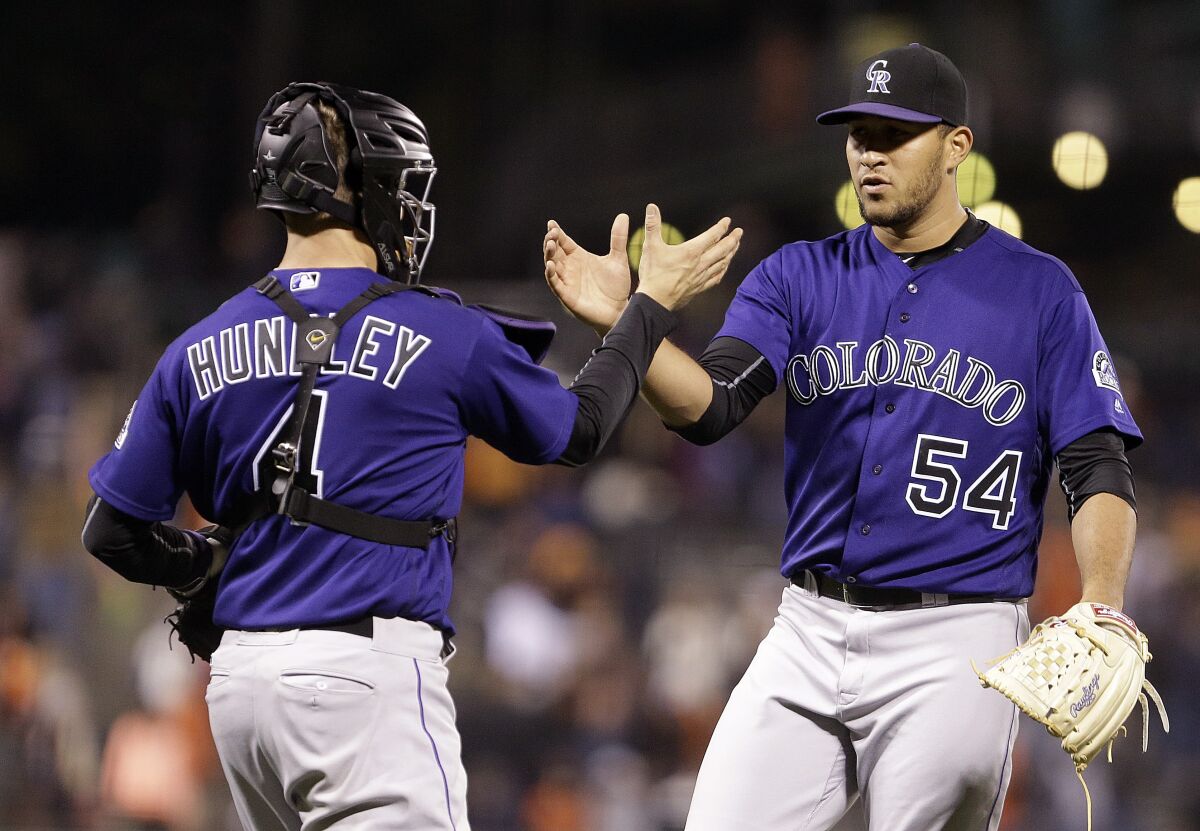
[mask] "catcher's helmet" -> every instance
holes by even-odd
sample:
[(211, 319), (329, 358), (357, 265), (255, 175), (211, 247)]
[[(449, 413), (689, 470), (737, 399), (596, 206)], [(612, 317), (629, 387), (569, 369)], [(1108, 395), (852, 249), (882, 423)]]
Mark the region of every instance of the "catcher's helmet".
[[(307, 214), (322, 211), (351, 226), (362, 230), (375, 248), (379, 272), (391, 279), (417, 283), (434, 234), (434, 207), (427, 199), (436, 170), (424, 125), (412, 111), (387, 96), (329, 83), (293, 83), (271, 97), (257, 120), (254, 142), (255, 160), (249, 179), (259, 209)], [(316, 100), (322, 100), (335, 107), (345, 125), (350, 154), (344, 181), (355, 192), (353, 204), (334, 198), (340, 177), (321, 124)]]

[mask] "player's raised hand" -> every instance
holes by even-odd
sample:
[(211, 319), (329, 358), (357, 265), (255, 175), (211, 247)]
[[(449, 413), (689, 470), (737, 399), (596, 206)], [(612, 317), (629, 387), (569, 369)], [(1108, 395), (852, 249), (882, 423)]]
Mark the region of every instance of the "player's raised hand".
[(554, 220), (548, 221), (543, 247), (546, 280), (551, 289), (562, 304), (573, 316), (593, 327), (602, 335), (607, 332), (620, 316), (628, 301), (631, 283), (627, 246), (629, 219), (627, 214), (621, 213), (615, 218), (612, 226), (609, 251), (603, 256), (596, 255), (579, 246)]
[(721, 219), (707, 230), (693, 238), (677, 245), (669, 245), (661, 236), (661, 216), (657, 205), (649, 204), (646, 210), (645, 237), (639, 269), (639, 291), (648, 295), (668, 309), (680, 309), (695, 296), (719, 283), (738, 249), (743, 232), (741, 228), (730, 230), (731, 220), (727, 217)]

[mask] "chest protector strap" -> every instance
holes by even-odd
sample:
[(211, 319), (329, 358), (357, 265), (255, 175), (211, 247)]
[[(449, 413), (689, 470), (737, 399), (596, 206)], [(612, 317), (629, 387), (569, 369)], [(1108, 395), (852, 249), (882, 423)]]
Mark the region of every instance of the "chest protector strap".
[(379, 516), (347, 507), (316, 497), (296, 483), (302, 438), (317, 375), (321, 367), (328, 365), (340, 328), (364, 307), (375, 300), (405, 290), (420, 290), (421, 286), (396, 283), (374, 283), (331, 317), (313, 317), (272, 274), (254, 284), (257, 291), (277, 304), (296, 325), (295, 357), (302, 370), (291, 417), (278, 443), (270, 452), (276, 474), (273, 481), (252, 496), (250, 505), (238, 527), (242, 528), (271, 514), (285, 515), (298, 524), (311, 524), (359, 538), (385, 544), (426, 549), (434, 537), (444, 534), (452, 544), (456, 535), (456, 520), (401, 520)]

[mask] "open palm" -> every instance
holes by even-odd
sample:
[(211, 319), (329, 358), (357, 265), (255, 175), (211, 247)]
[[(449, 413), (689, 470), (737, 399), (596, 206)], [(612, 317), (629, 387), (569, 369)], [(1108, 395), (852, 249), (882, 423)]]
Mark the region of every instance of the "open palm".
[(631, 277), (626, 249), (630, 217), (622, 212), (615, 219), (612, 227), (609, 252), (601, 257), (579, 246), (554, 220), (549, 220), (543, 248), (547, 283), (564, 307), (575, 317), (603, 334), (616, 322), (627, 304), (631, 289)]

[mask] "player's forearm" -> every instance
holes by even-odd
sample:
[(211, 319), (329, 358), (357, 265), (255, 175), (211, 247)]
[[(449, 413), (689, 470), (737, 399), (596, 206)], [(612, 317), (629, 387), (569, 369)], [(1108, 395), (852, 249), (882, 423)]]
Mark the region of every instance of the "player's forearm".
[(557, 461), (572, 466), (584, 464), (593, 459), (619, 425), (635, 400), (643, 379), (659, 346), (678, 322), (673, 314), (650, 297), (638, 294), (628, 305), (616, 324), (604, 337), (602, 345), (595, 351), (570, 388), (579, 399), (575, 420), (567, 447)]
[(209, 572), (213, 559), (213, 549), (199, 534), (172, 527), (163, 523), (140, 520), (119, 511), (94, 495), (88, 507), (82, 534), (83, 546), (97, 559), (131, 582), (175, 588), (188, 585)]
[(1122, 609), (1126, 582), (1131, 565), (1136, 529), (1136, 513), (1122, 498), (1109, 493), (1099, 493), (1088, 499), (1079, 509), (1072, 524), (1072, 539), (1081, 575), (1082, 585), (1082, 600), (1103, 603), (1118, 609)]
[(664, 341), (656, 353), (645, 378), (641, 394), (668, 426), (680, 427), (696, 423), (708, 408), (713, 398), (712, 380), (706, 371), (689, 355), (668, 341)]

